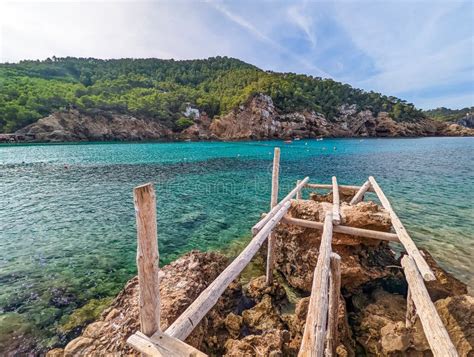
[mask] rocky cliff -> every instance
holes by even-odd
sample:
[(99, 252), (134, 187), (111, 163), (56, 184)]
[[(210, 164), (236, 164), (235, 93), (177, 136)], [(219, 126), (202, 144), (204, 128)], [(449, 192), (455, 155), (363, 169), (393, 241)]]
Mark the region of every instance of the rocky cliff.
[(44, 141), (90, 141), (125, 140), (245, 140), (306, 138), (327, 137), (406, 137), (429, 136), (463, 136), (474, 135), (474, 130), (457, 124), (448, 124), (428, 119), (412, 122), (396, 122), (385, 111), (375, 115), (370, 110), (358, 111), (355, 105), (338, 107), (338, 115), (330, 120), (322, 114), (311, 111), (288, 113), (281, 113), (275, 106), (271, 97), (261, 94), (252, 97), (244, 104), (236, 108), (226, 115), (211, 120), (206, 114), (194, 108), (188, 109), (183, 115), (192, 115), (193, 125), (180, 132), (175, 132), (156, 121), (120, 114), (103, 112), (93, 115), (82, 113), (76, 110), (55, 113), (20, 130), (16, 133), (29, 140)]
[[(270, 286), (265, 285), (265, 276), (255, 276), (248, 280), (239, 279), (234, 281), (186, 341), (209, 355), (242, 356), (297, 356), (306, 320), (312, 276), (317, 260), (322, 232), (311, 229), (280, 224), (276, 230), (276, 282)], [(385, 241), (362, 239), (335, 233), (333, 240), (333, 250), (341, 256), (341, 271), (342, 285), (339, 311), (337, 356), (432, 356), (419, 321), (410, 330), (405, 327), (407, 285), (400, 267), (400, 260)], [(139, 328), (138, 317), (138, 279), (133, 278), (99, 320), (87, 326), (79, 337), (68, 343), (66, 347), (50, 351), (48, 356), (105, 355), (139, 355), (124, 343), (128, 336)], [(163, 268), (160, 287), (161, 307), (161, 328), (166, 329), (225, 267), (229, 260), (220, 254), (191, 252)], [(426, 251), (427, 263), (434, 269), (437, 280), (426, 285), (452, 340), (461, 356), (471, 356), (474, 352), (474, 299), (466, 294), (466, 286), (437, 266)], [(343, 203), (341, 209), (343, 225), (386, 231), (390, 228), (389, 214), (374, 202), (361, 202), (353, 207)], [(324, 210), (329, 207), (328, 198), (315, 195), (309, 200), (293, 201), (289, 214), (294, 217), (323, 222)], [(263, 248), (259, 258), (267, 256)]]

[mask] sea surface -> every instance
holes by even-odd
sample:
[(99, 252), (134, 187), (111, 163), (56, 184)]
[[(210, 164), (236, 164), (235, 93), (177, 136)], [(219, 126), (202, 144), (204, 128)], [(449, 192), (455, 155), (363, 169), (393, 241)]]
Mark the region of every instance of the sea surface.
[(251, 142), (143, 143), (108, 143), (24, 145), (0, 145), (0, 353), (15, 339), (35, 338), (37, 343), (46, 347), (59, 343), (76, 332), (70, 329), (83, 318), (73, 311), (81, 306), (84, 314), (97, 314), (103, 303), (107, 303), (135, 273), (136, 236), (132, 190), (134, 186), (148, 182), (155, 182), (157, 193), (158, 231), (161, 264), (165, 264), (192, 249), (226, 251), (234, 242), (248, 238), (252, 226), (269, 206), (273, 147), (281, 146), (281, 198), (295, 185), (296, 180), (309, 176), (312, 183), (331, 183), (331, 175), (336, 175), (340, 184), (362, 184), (370, 174), (375, 176), (417, 244), (428, 249), (443, 267), (474, 288), (474, 207), (474, 138), (421, 138), (417, 139), (348, 139), (302, 140), (287, 144), (280, 141)]

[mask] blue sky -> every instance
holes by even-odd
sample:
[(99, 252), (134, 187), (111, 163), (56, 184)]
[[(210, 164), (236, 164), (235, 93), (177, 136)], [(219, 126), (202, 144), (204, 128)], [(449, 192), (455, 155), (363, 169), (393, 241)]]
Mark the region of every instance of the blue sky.
[(54, 55), (107, 58), (134, 57), (150, 57), (183, 59), (204, 58), (218, 55), (235, 57), (267, 70), (302, 73), (331, 78), (357, 87), (403, 98), (422, 108), (446, 107), (457, 108), (474, 105), (474, 1), (436, 1), (357, 1), (353, 0), (321, 1), (125, 1), (92, 0), (79, 2), (65, 0), (50, 2), (1, 0), (0, 5), (0, 62), (13, 62), (23, 59), (43, 59)]

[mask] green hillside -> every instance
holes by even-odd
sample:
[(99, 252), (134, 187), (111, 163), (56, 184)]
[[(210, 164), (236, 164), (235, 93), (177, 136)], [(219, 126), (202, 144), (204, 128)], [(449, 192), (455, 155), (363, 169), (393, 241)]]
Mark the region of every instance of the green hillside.
[(0, 64), (0, 132), (12, 132), (55, 111), (72, 105), (84, 111), (109, 110), (157, 120), (177, 131), (190, 124), (181, 114), (188, 103), (207, 112), (211, 118), (226, 113), (236, 106), (246, 101), (252, 95), (259, 92), (271, 95), (276, 106), (284, 112), (308, 109), (324, 113), (330, 121), (338, 114), (337, 108), (343, 104), (356, 104), (359, 110), (369, 109), (376, 113), (386, 110), (396, 121), (415, 121), (424, 117), (423, 113), (412, 105), (400, 99), (362, 90), (331, 80), (290, 73), (265, 72), (254, 66), (232, 58), (218, 57), (201, 60), (180, 61), (153, 59), (130, 59), (102, 60), (90, 58), (49, 58), (44, 61), (23, 61), (17, 64)]
[(468, 107), (461, 109), (456, 110), (450, 109), (443, 107), (438, 108), (425, 111), (424, 112), (425, 115), (436, 120), (443, 121), (456, 121), (465, 117), (467, 114), (474, 113), (474, 107)]

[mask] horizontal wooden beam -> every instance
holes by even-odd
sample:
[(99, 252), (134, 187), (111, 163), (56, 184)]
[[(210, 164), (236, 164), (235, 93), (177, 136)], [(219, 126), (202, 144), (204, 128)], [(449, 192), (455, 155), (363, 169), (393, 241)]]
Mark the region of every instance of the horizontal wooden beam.
[(450, 338), (448, 333), (433, 303), (427, 290), (422, 277), (413, 258), (407, 255), (402, 258), (401, 262), (409, 288), (410, 294), (410, 298), (412, 299), (421, 322), (423, 329), (425, 335), (432, 352), (435, 357), (457, 357), (458, 353)]
[[(400, 242), (396, 234), (364, 229), (347, 226), (343, 226), (339, 225), (333, 227), (333, 231), (336, 233), (346, 234), (360, 237), (376, 239), (387, 241)], [(285, 216), (281, 222), (286, 224), (290, 224), (307, 228), (322, 230), (324, 225), (323, 223), (319, 222), (312, 221)]]
[[(330, 184), (316, 184), (308, 183), (304, 186), (308, 188), (319, 189), (327, 189), (332, 190), (334, 185)], [(361, 188), (361, 186), (347, 185), (339, 185), (340, 190), (357, 191)], [(370, 192), (374, 192), (373, 188), (369, 188), (368, 191)]]
[(181, 340), (185, 340), (202, 319), (215, 304), (219, 298), (232, 281), (236, 279), (238, 276), (251, 260), (270, 234), (272, 230), (279, 222), (286, 213), (291, 205), (291, 202), (286, 202), (278, 211), (264, 226), (240, 254), (199, 296), (173, 323), (166, 331), (166, 334), (173, 337)]
[(267, 214), (258, 222), (252, 228), (252, 234), (255, 235), (260, 231), (263, 227), (280, 209), (284, 204), (292, 199), (304, 186), (309, 180), (309, 177), (307, 177), (301, 181), (290, 193), (275, 206), (271, 209), (271, 211)]
[(208, 355), (178, 339), (169, 336), (159, 331), (151, 337), (148, 337), (141, 332), (137, 332), (129, 337), (127, 340), (127, 344), (131, 346), (136, 350), (148, 356), (157, 357), (206, 357)]
[(408, 233), (401, 221), (393, 210), (389, 201), (378, 184), (375, 180), (374, 177), (370, 176), (369, 180), (378, 197), (381, 202), (383, 207), (389, 212), (391, 219), (392, 225), (396, 232), (398, 236), (400, 241), (409, 255), (413, 258), (424, 279), (427, 281), (437, 280), (435, 276), (431, 269), (421, 254), (416, 245), (411, 238)]

